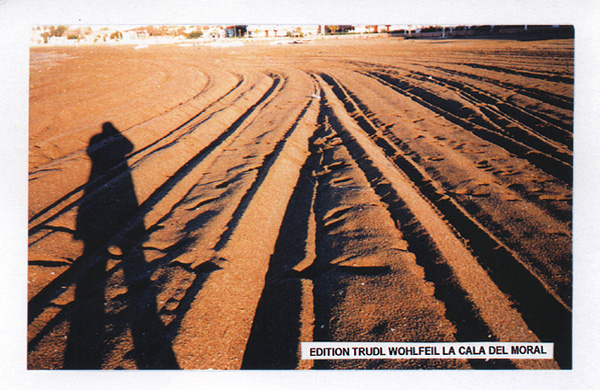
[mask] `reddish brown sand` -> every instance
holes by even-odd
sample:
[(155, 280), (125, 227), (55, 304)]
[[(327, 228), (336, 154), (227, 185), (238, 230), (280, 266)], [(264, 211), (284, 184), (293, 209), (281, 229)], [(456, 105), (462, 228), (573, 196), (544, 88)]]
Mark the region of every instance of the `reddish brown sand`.
[[(221, 369), (260, 368), (547, 368), (570, 367), (573, 77), (573, 41), (413, 41), (388, 38), (316, 41), (293, 45), (248, 44), (242, 47), (179, 46), (31, 48), (29, 194), (29, 289), (28, 365), (30, 369), (81, 368), (144, 368)], [(300, 360), (299, 347), (301, 341), (554, 341), (556, 360)]]

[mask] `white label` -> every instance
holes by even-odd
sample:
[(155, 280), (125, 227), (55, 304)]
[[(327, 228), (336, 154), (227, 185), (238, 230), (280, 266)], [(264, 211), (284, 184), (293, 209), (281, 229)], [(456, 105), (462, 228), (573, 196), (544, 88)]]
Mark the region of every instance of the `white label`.
[(329, 359), (553, 359), (554, 343), (516, 342), (448, 342), (432, 343), (412, 342), (408, 343), (382, 342), (301, 342), (302, 359), (322, 360)]

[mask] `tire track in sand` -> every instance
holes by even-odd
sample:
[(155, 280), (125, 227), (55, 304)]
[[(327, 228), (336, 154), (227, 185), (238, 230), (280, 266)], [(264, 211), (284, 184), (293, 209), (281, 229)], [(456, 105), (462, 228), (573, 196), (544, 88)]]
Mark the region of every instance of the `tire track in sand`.
[[(140, 219), (147, 220), (146, 226), (150, 226), (172, 207), (172, 203), (181, 199), (177, 196), (167, 197), (177, 185), (191, 186), (196, 180), (193, 176), (189, 176), (196, 166), (203, 161), (206, 156), (239, 128), (246, 118), (250, 115), (273, 94), (279, 84), (278, 80), (273, 82), (266, 91), (257, 88), (260, 98), (239, 117), (231, 125), (225, 132), (219, 134), (219, 127), (215, 128), (215, 137), (210, 143), (210, 137), (203, 140), (207, 145), (198, 153), (190, 159), (181, 163), (177, 171), (169, 176), (167, 180), (162, 182), (140, 205), (140, 214), (129, 223), (129, 229), (136, 225)], [(93, 260), (78, 259), (70, 268), (45, 286), (41, 286), (29, 293), (36, 295), (30, 299), (29, 312), (30, 322), (40, 314), (45, 304), (55, 298), (63, 292), (63, 286), (67, 286), (79, 277), (91, 264)], [(112, 241), (116, 241), (120, 237), (127, 233), (128, 227), (125, 231), (115, 232)], [(40, 246), (39, 250), (43, 251), (42, 243), (35, 243)], [(151, 165), (147, 167), (152, 170), (156, 168)], [(80, 268), (81, 263), (89, 265)], [(178, 190), (177, 193), (181, 192), (185, 193), (186, 190)], [(204, 171), (197, 171), (198, 176)], [(162, 176), (156, 176), (160, 180)], [(110, 243), (104, 246), (109, 247)], [(30, 257), (32, 252), (30, 247)]]
[(447, 101), (420, 88), (411, 85), (405, 81), (399, 80), (389, 75), (375, 72), (362, 73), (374, 78), (395, 91), (410, 98), (435, 113), (441, 115), (450, 121), (470, 131), (482, 139), (493, 143), (520, 157), (529, 161), (540, 169), (568, 184), (572, 184), (572, 166), (564, 162), (530, 147), (519, 141), (508, 137), (503, 134), (503, 130), (484, 122), (478, 121), (471, 117), (466, 117), (467, 113), (461, 111), (456, 102)]
[[(459, 235), (468, 241), (468, 246), (476, 256), (475, 258), (488, 273), (495, 284), (510, 296), (528, 325), (541, 339), (557, 340), (556, 345), (557, 360), (563, 365), (569, 366), (571, 344), (570, 333), (563, 330), (571, 328), (571, 309), (536, 273), (519, 255), (510, 249), (466, 212), (452, 197), (446, 195), (442, 187), (399, 149), (394, 143), (387, 140), (383, 130), (378, 128), (363, 112), (359, 106), (348, 94), (344, 87), (327, 75), (320, 75), (330, 85), (337, 99), (344, 104), (344, 108), (366, 134), (380, 149), (410, 180), (418, 190), (441, 214), (451, 225)], [(455, 318), (466, 318), (466, 314), (462, 313)], [(454, 292), (447, 297), (460, 295)]]
[[(467, 292), (469, 299), (477, 307), (479, 314), (498, 341), (535, 341), (539, 340), (531, 331), (518, 312), (513, 308), (511, 303), (493, 281), (475, 258), (445, 221), (439, 211), (428, 201), (420, 195), (408, 177), (390, 162), (382, 151), (365, 135), (360, 127), (354, 123), (329, 86), (323, 80), (321, 84), (335, 115), (341, 121), (336, 125), (347, 130), (341, 134), (342, 140), (356, 148), (352, 154), (357, 161), (362, 162), (363, 169), (373, 182), (385, 180), (389, 183), (388, 190), (392, 189), (394, 202), (387, 202), (392, 213), (395, 207), (399, 211), (397, 215), (404, 213), (410, 213), (429, 237), (443, 260), (450, 268), (457, 283)], [(359, 158), (366, 154), (368, 158)], [(521, 365), (520, 361), (514, 364)], [(406, 205), (406, 209), (400, 205)]]

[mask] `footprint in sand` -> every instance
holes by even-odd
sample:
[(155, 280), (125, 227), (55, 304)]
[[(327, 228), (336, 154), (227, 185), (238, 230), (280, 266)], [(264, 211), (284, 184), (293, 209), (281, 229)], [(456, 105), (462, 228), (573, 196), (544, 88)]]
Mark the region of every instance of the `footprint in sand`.
[(331, 184), (333, 185), (337, 185), (347, 183), (353, 180), (349, 177), (341, 177), (336, 179), (331, 180)]
[(341, 206), (331, 210), (327, 213), (325, 214), (324, 219), (326, 221), (331, 220), (335, 220), (347, 213), (352, 207), (350, 206)]

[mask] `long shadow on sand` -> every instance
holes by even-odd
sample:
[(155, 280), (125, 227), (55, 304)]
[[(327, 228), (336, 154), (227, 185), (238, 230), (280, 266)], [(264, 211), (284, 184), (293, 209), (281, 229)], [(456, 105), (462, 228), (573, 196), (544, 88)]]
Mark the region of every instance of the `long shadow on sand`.
[(299, 179), (288, 206), (265, 280), (265, 286), (258, 304), (251, 332), (243, 358), (242, 369), (296, 369), (299, 363), (298, 348), (301, 335), (302, 287), (302, 280), (289, 271), (305, 257), (308, 223), (312, 206), (312, 194), (316, 185), (310, 175), (317, 164), (316, 154), (312, 153), (302, 168)]
[[(146, 262), (141, 246), (145, 232), (144, 223), (139, 219), (140, 208), (136, 197), (130, 169), (125, 158), (133, 149), (133, 144), (116, 129), (109, 121), (102, 125), (102, 132), (91, 138), (87, 152), (92, 161), (89, 183), (94, 183), (87, 187), (78, 211), (75, 238), (84, 241), (84, 251), (79, 260), (88, 263), (81, 265), (86, 268), (76, 283), (75, 300), (67, 309), (70, 325), (67, 342), (64, 367), (70, 369), (100, 369), (110, 347), (119, 336), (129, 332), (133, 341), (133, 357), (138, 368), (178, 368), (170, 343), (166, 338), (164, 327), (157, 313), (155, 288), (150, 281), (154, 265)], [(118, 284), (117, 291), (121, 292), (108, 300), (106, 286), (109, 281)]]

